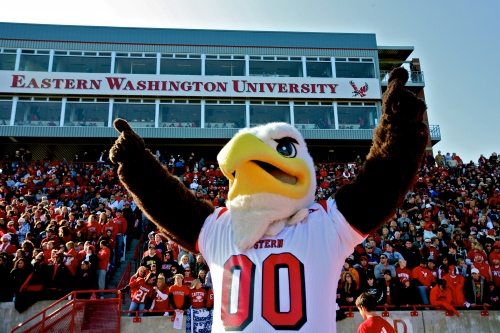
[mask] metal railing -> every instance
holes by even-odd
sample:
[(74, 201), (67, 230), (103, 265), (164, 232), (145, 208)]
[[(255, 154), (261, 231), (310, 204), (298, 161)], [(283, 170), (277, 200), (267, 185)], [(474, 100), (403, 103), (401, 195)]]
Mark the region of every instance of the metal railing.
[[(51, 332), (68, 332), (66, 333), (80, 332), (85, 330), (92, 331), (120, 332), (121, 304), (121, 295), (115, 290), (86, 290), (84, 291), (73, 291), (12, 329), (10, 333), (29, 333), (34, 332), (38, 333)], [(106, 295), (106, 298), (96, 298), (97, 294)]]
[[(425, 83), (424, 77), (424, 73), (421, 71), (409, 71), (409, 76), (408, 83), (413, 84), (418, 84), (420, 85)], [(387, 71), (383, 70), (385, 71), (380, 71), (380, 80), (382, 84), (386, 84), (388, 83), (389, 75), (390, 71)]]

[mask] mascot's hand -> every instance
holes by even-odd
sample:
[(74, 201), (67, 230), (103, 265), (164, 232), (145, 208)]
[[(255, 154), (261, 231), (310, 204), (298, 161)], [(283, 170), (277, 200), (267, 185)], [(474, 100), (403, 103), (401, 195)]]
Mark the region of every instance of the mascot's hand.
[(114, 144), (111, 148), (109, 154), (110, 161), (116, 164), (125, 162), (133, 160), (137, 160), (138, 156), (145, 152), (145, 145), (143, 139), (134, 132), (126, 120), (118, 118), (114, 120), (114, 127), (120, 134)]
[(420, 99), (404, 87), (409, 78), (407, 70), (401, 67), (395, 69), (390, 73), (388, 90), (384, 96), (383, 100), (384, 104), (382, 110), (392, 121), (397, 119), (391, 119), (393, 116), (403, 122), (416, 122), (421, 123), (424, 119), (424, 115), (426, 108), (424, 101)]

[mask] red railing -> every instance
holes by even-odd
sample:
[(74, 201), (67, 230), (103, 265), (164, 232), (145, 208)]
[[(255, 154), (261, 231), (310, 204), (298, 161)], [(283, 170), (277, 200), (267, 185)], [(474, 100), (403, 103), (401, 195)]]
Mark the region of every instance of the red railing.
[[(447, 317), (455, 315), (448, 311), (446, 311), (443, 308), (431, 305), (419, 304), (415, 305), (402, 305), (398, 306), (390, 305), (385, 305), (377, 306), (376, 310), (380, 312), (382, 317), (387, 317), (390, 315), (390, 311), (402, 311), (409, 310), (412, 317), (418, 317), (418, 310), (434, 310), (438, 311), (441, 310), (446, 312)], [(481, 316), (489, 316), (489, 305), (472, 305), (469, 307), (456, 307), (457, 310), (481, 310)], [(355, 316), (353, 314), (359, 310), (355, 306), (340, 306), (341, 310), (345, 311), (345, 315), (350, 318)]]
[[(82, 330), (93, 331), (120, 332), (121, 302), (120, 294), (115, 290), (88, 290), (84, 291), (73, 291), (59, 300), (53, 303), (39, 313), (31, 317), (11, 330), (11, 333), (18, 332), (28, 333), (35, 332), (39, 333), (50, 332), (65, 332), (70, 333), (84, 331)], [(98, 294), (106, 298), (97, 298)]]

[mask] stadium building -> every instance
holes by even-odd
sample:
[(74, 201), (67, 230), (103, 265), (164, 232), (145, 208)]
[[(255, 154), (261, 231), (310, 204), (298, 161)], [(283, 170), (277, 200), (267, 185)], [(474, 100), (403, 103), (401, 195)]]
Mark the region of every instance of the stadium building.
[[(17, 149), (30, 149), (33, 158), (96, 158), (102, 150), (107, 149), (118, 135), (112, 126), (113, 119), (120, 117), (128, 120), (150, 148), (169, 155), (191, 151), (212, 161), (221, 147), (240, 128), (276, 121), (290, 122), (302, 132), (308, 143), (312, 156), (319, 161), (352, 161), (358, 155), (365, 156), (381, 111), (381, 97), (387, 85), (388, 71), (395, 66), (405, 66), (410, 72), (409, 88), (423, 99), (425, 83), (419, 60), (410, 58), (413, 46), (379, 46), (373, 33), (328, 33), (135, 28), (0, 23), (0, 152), (5, 158), (14, 156)], [(429, 149), (440, 140), (439, 125), (429, 125), (431, 137)]]

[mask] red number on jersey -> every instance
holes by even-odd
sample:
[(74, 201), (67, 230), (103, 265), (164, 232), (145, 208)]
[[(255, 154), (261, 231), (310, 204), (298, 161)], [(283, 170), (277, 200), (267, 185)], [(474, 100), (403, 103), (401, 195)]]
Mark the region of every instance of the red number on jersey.
[[(262, 276), (262, 316), (275, 330), (299, 330), (307, 320), (304, 269), (303, 264), (293, 255), (289, 253), (272, 254), (263, 261)], [(255, 265), (246, 255), (234, 255), (227, 260), (224, 266), (224, 273), (222, 287), (221, 318), (226, 330), (243, 330), (253, 319), (253, 298)], [(238, 288), (237, 311), (230, 312), (232, 286), (236, 270), (240, 275)], [(288, 270), (289, 290), (281, 290), (279, 283), (279, 269), (284, 269)], [(280, 297), (282, 293), (287, 293), (290, 303), (289, 311), (280, 311)]]

